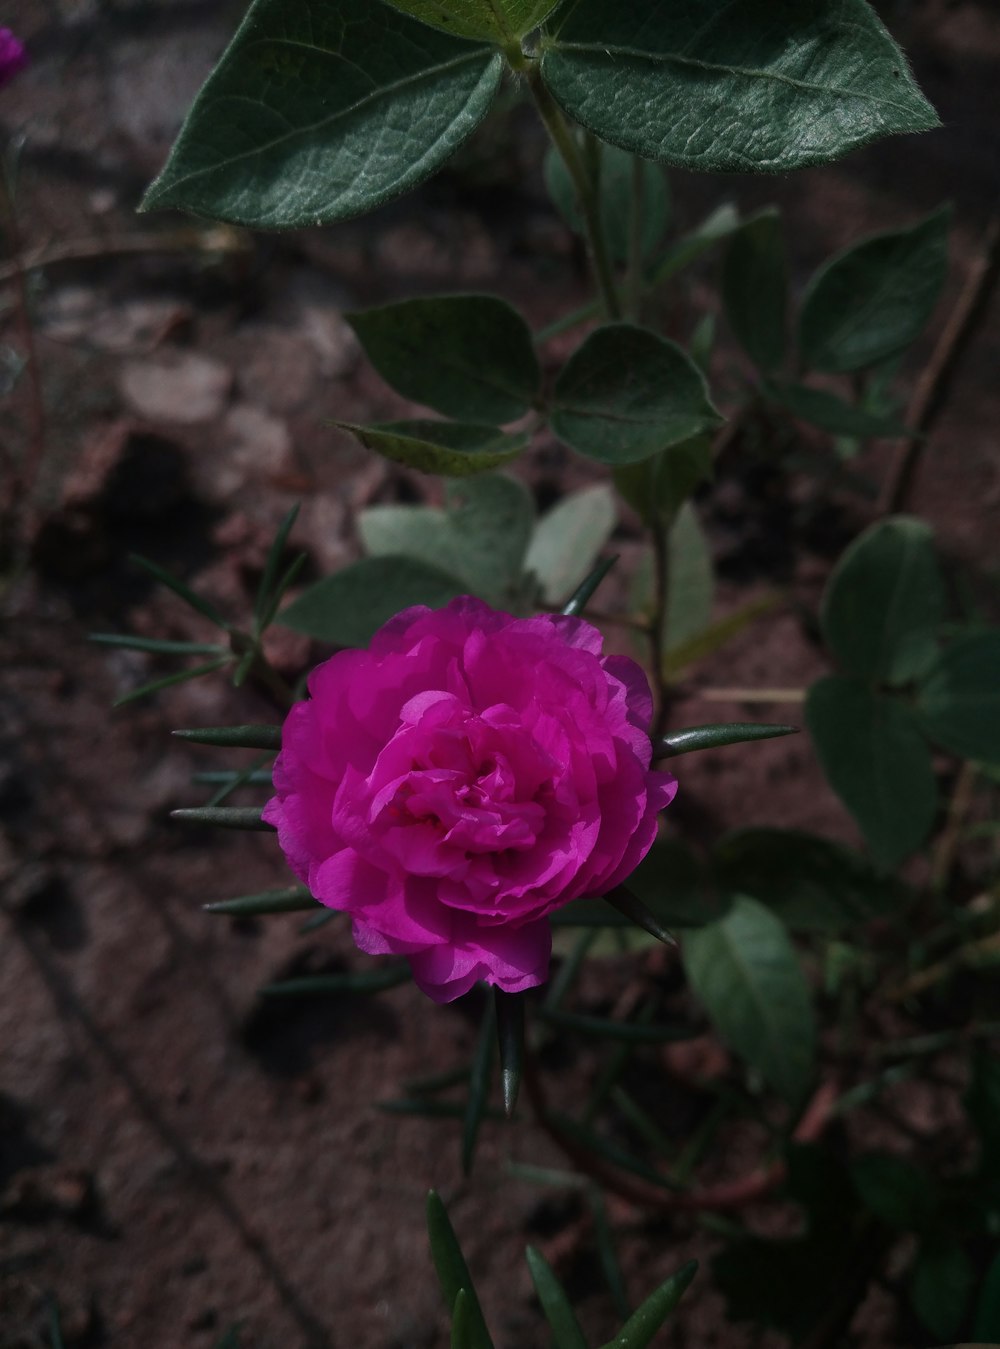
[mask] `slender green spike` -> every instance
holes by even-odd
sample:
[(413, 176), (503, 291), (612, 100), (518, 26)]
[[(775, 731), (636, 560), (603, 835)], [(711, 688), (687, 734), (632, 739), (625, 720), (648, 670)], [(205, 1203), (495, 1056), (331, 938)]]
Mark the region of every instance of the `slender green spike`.
[(200, 824), (231, 829), (274, 832), (274, 826), (262, 820), (262, 807), (250, 807), (206, 806), (200, 807), (177, 809), (170, 812), (171, 817), (186, 823)]
[(581, 613), (596, 591), (600, 584), (618, 560), (618, 555), (616, 554), (602, 560), (585, 579), (574, 593), (562, 611), (564, 616), (577, 616)]
[(219, 644), (178, 641), (140, 637), (126, 634), (92, 633), (87, 636), (90, 642), (101, 645), (157, 654), (198, 655), (228, 655), (228, 648)]
[(665, 944), (677, 946), (676, 940), (670, 932), (662, 926), (649, 908), (630, 890), (624, 886), (618, 886), (604, 896), (605, 901), (631, 921)]
[(640, 1044), (657, 1044), (694, 1039), (700, 1032), (688, 1027), (611, 1021), (606, 1018), (565, 1012), (557, 1008), (541, 1007), (538, 1012), (539, 1017), (544, 1021), (560, 1029), (578, 1032), (584, 1035)]
[(554, 1349), (587, 1349), (586, 1341), (565, 1291), (549, 1264), (537, 1249), (529, 1245), (526, 1249), (526, 1257), (534, 1286), (546, 1318), (552, 1331)]
[(296, 578), (308, 559), (308, 555), (304, 552), (300, 552), (292, 561), (275, 587), (270, 601), (262, 613), (260, 624), (260, 635), (264, 632), (274, 620), (276, 613), (285, 594)]
[(458, 1241), (444, 1205), (437, 1193), (431, 1189), (427, 1201), (427, 1222), (432, 1258), (448, 1309), (453, 1312), (459, 1293), (464, 1291), (472, 1306), (470, 1343), (471, 1349), (493, 1349), (493, 1344), (485, 1323), (472, 1280)]
[(235, 787), (245, 785), (269, 785), (272, 781), (272, 773), (266, 769), (251, 769), (244, 773), (240, 773), (233, 770), (206, 770), (193, 773), (190, 779), (193, 785), (218, 787), (223, 786)]
[(496, 1002), (491, 988), (487, 993), (486, 1005), (470, 1078), (470, 1084), (463, 1132), (461, 1157), (463, 1173), (467, 1176), (471, 1170), (481, 1122), (486, 1109), (491, 1081), (496, 1035)]
[(185, 669), (145, 684), (116, 699), (113, 706), (117, 708), (160, 690), (215, 672), (230, 663), (231, 656), (225, 655), (214, 660), (198, 666)]
[(337, 918), (341, 911), (323, 908), (321, 912), (315, 913), (303, 922), (299, 928), (300, 935), (305, 935), (313, 932)]
[(246, 748), (265, 750), (278, 750), (281, 746), (281, 727), (268, 725), (241, 725), (231, 727), (184, 729), (175, 730), (171, 733), (176, 737), (196, 743), (221, 747)]
[(49, 1333), (51, 1344), (50, 1349), (65, 1349), (65, 1344), (62, 1333), (59, 1309), (55, 1298), (49, 1295), (46, 1300), (47, 1305), (46, 1310)]
[(255, 603), (255, 636), (259, 636), (266, 625), (262, 620), (270, 604), (281, 559), (289, 535), (299, 512), (300, 504), (296, 503), (284, 518), (276, 533), (268, 552)]
[(646, 1349), (659, 1329), (674, 1310), (697, 1273), (698, 1262), (692, 1261), (683, 1266), (648, 1297), (628, 1320), (614, 1340), (601, 1349)]
[(304, 886), (297, 885), (278, 889), (273, 889), (206, 904), (202, 907), (206, 912), (237, 917), (245, 917), (310, 910), (316, 907), (317, 903)]
[(631, 1311), (624, 1279), (615, 1246), (613, 1234), (602, 1192), (595, 1184), (587, 1186), (587, 1197), (594, 1224), (599, 1257), (604, 1275), (615, 1306), (618, 1317), (627, 1318)]
[(496, 995), (496, 1011), (502, 1090), (505, 1113), (508, 1119), (513, 1116), (522, 1077), (525, 1024), (525, 1012), (523, 994), (508, 994), (498, 989)]
[[(255, 775), (267, 761), (269, 756), (265, 755), (257, 758), (241, 772), (220, 784), (209, 800), (204, 804), (214, 807), (219, 806), (231, 795), (241, 787), (247, 785), (253, 780)], [(271, 774), (265, 771), (264, 782), (270, 784), (271, 780)]]
[(719, 748), (738, 743), (774, 738), (798, 733), (799, 727), (773, 724), (736, 722), (732, 723), (708, 724), (676, 731), (653, 741), (652, 756), (654, 760), (681, 755), (695, 751)]
[(319, 994), (374, 993), (388, 990), (405, 982), (411, 977), (408, 965), (394, 965), (385, 968), (363, 971), (350, 971), (334, 974), (299, 977), (266, 985), (259, 990), (260, 996), (305, 996)]
[(186, 603), (225, 631), (230, 631), (230, 625), (210, 603), (199, 596), (186, 585), (155, 562), (138, 554), (132, 553), (129, 559), (142, 568), (185, 601)]
[(637, 1176), (650, 1184), (669, 1191), (676, 1191), (681, 1188), (673, 1180), (625, 1148), (604, 1137), (593, 1129), (565, 1115), (554, 1113), (549, 1118), (560, 1132), (582, 1147), (619, 1169)]
[(473, 1330), (474, 1311), (471, 1299), (467, 1291), (463, 1287), (457, 1294), (452, 1313), (452, 1322), (450, 1342), (451, 1349), (474, 1349)]
[(235, 688), (240, 688), (244, 683), (258, 657), (259, 652), (254, 646), (244, 652), (233, 675), (233, 684)]

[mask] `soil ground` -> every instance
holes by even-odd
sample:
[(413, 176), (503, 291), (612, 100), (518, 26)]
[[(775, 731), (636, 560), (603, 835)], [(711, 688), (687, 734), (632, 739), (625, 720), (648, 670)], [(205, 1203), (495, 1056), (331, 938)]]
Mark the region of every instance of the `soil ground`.
[[(236, 759), (170, 740), (171, 728), (271, 719), (273, 712), (257, 694), (202, 680), (112, 713), (113, 699), (168, 668), (154, 658), (88, 646), (91, 630), (202, 637), (204, 625), (127, 561), (132, 549), (155, 557), (236, 618), (247, 611), (269, 538), (293, 502), (303, 502), (295, 537), (315, 577), (357, 555), (352, 515), (368, 502), (415, 499), (431, 488), (363, 453), (326, 423), (386, 418), (407, 411), (359, 357), (342, 309), (443, 287), (498, 291), (542, 325), (584, 298), (581, 258), (540, 188), (538, 137), (521, 108), (496, 119), (442, 176), (372, 217), (326, 231), (249, 239), (223, 231), (191, 241), (188, 221), (133, 216), (139, 193), (161, 164), (181, 116), (241, 11), (205, 0), (12, 0), (0, 18), (28, 40), (33, 67), (0, 95), (0, 139), (24, 133), (17, 212), (25, 249), (87, 246), (92, 255), (47, 266), (32, 297), (47, 413), (31, 565), (5, 588), (0, 716), (0, 1346), (46, 1345), (45, 1297), (58, 1300), (66, 1345), (211, 1346), (235, 1322), (253, 1349), (298, 1345), (406, 1349), (445, 1343), (444, 1317), (428, 1258), (422, 1206), (432, 1184), (446, 1196), (499, 1346), (543, 1344), (522, 1247), (538, 1243), (570, 1284), (593, 1335), (608, 1337), (614, 1318), (596, 1274), (588, 1218), (577, 1197), (510, 1178), (507, 1160), (565, 1165), (524, 1108), (513, 1126), (487, 1125), (472, 1178), (462, 1179), (455, 1122), (398, 1117), (375, 1108), (405, 1081), (467, 1061), (477, 1036), (474, 1007), (435, 1008), (408, 985), (371, 999), (261, 1004), (256, 989), (293, 971), (361, 966), (339, 923), (302, 938), (295, 918), (233, 923), (203, 914), (203, 902), (285, 883), (287, 874), (269, 837), (181, 831), (167, 813), (192, 801), (191, 772)], [(691, 226), (724, 195), (748, 208), (776, 199), (784, 210), (797, 287), (828, 253), (872, 229), (901, 225), (945, 200), (954, 201), (953, 266), (941, 315), (955, 299), (998, 195), (1000, 18), (991, 2), (930, 0), (884, 7), (945, 125), (937, 134), (886, 142), (832, 167), (775, 180), (673, 178), (678, 223)], [(719, 613), (779, 583), (813, 608), (832, 559), (865, 513), (856, 498), (829, 497), (823, 511), (801, 509), (809, 487), (777, 488), (766, 470), (737, 465), (723, 489), (703, 504), (720, 573)], [(970, 351), (927, 451), (912, 508), (934, 520), (944, 552), (998, 575), (1000, 338), (995, 310)], [(742, 824), (781, 824), (857, 841), (852, 825), (823, 782), (805, 737), (685, 760), (671, 826), (697, 841)], [(775, 713), (766, 705), (704, 701), (711, 686), (804, 687), (826, 664), (798, 609), (784, 604), (690, 676), (677, 699), (675, 724)], [(690, 1218), (657, 1221), (615, 1202), (628, 1287), (635, 1298), (683, 1261), (712, 1253), (713, 1239)], [(697, 1281), (670, 1341), (677, 1346), (742, 1345), (706, 1275)], [(593, 474), (552, 443), (520, 466), (543, 506)], [(18, 454), (32, 439), (29, 387), (24, 378), (3, 405), (0, 438)], [(671, 295), (668, 325), (685, 337), (708, 296), (709, 268)], [(612, 959), (587, 976), (580, 1006), (606, 1006), (631, 969)], [(857, 1327), (869, 1343), (896, 1343), (890, 1311), (874, 1292)], [(551, 1069), (550, 1089), (575, 1093), (595, 1067), (584, 1053)], [(322, 653), (285, 633), (274, 659), (291, 674)], [(9, 285), (0, 289), (0, 347), (20, 348)], [(626, 516), (616, 539), (628, 569), (639, 535)], [(938, 1105), (908, 1097), (899, 1106), (935, 1121)], [(715, 1174), (742, 1167), (738, 1140)], [(858, 466), (877, 480), (885, 449)], [(926, 356), (938, 320), (908, 370)]]

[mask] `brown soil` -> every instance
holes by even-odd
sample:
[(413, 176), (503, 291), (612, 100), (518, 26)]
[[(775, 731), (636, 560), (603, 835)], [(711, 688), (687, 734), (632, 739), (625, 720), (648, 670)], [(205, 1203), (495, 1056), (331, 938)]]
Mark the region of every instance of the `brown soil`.
[[(397, 415), (402, 406), (361, 360), (338, 310), (439, 286), (500, 291), (542, 324), (581, 300), (580, 260), (539, 188), (537, 136), (518, 111), (483, 134), (448, 173), (370, 219), (323, 232), (242, 241), (239, 250), (126, 251), (139, 233), (170, 233), (186, 222), (135, 218), (132, 210), (241, 6), (86, 0), (13, 0), (2, 19), (29, 41), (33, 69), (0, 96), (0, 138), (26, 132), (17, 209), (26, 248), (85, 241), (104, 255), (50, 266), (33, 298), (47, 413), (30, 568), (7, 586), (0, 644), (0, 880), (0, 1346), (46, 1344), (45, 1297), (58, 1300), (66, 1345), (209, 1346), (237, 1322), (246, 1345), (431, 1346), (447, 1340), (427, 1250), (422, 1207), (430, 1185), (446, 1196), (499, 1346), (544, 1344), (522, 1250), (538, 1243), (568, 1282), (595, 1343), (615, 1326), (597, 1271), (586, 1208), (568, 1191), (540, 1189), (506, 1174), (507, 1160), (566, 1165), (523, 1107), (513, 1126), (487, 1125), (472, 1179), (461, 1178), (458, 1124), (385, 1114), (374, 1103), (399, 1095), (401, 1082), (467, 1061), (477, 1036), (474, 1006), (434, 1007), (408, 985), (376, 998), (260, 1003), (257, 988), (292, 971), (362, 966), (338, 922), (303, 938), (293, 917), (233, 923), (203, 914), (201, 903), (287, 881), (273, 839), (182, 831), (166, 815), (195, 799), (190, 773), (238, 759), (170, 740), (171, 728), (272, 719), (264, 699), (207, 679), (112, 713), (114, 698), (170, 667), (151, 657), (88, 646), (90, 630), (199, 638), (205, 625), (127, 562), (133, 548), (158, 559), (235, 617), (245, 614), (270, 536), (294, 500), (304, 503), (295, 536), (315, 577), (356, 555), (351, 515), (371, 500), (415, 499), (427, 485), (366, 456), (325, 423)], [(997, 191), (1000, 25), (991, 2), (897, 4), (893, 18), (946, 129), (880, 145), (841, 164), (788, 179), (716, 182), (675, 175), (678, 219), (691, 225), (725, 192), (747, 207), (776, 198), (785, 209), (797, 283), (826, 254), (870, 229), (904, 223), (948, 197), (957, 203), (949, 303), (954, 301)], [(807, 485), (771, 500), (768, 473), (740, 464), (705, 509), (721, 571), (720, 613), (779, 581), (813, 607), (830, 563), (863, 514), (853, 497), (809, 507)], [(970, 352), (927, 453), (913, 507), (933, 518), (944, 551), (996, 577), (1000, 334), (994, 312)], [(672, 826), (699, 841), (735, 825), (780, 823), (857, 841), (852, 825), (823, 783), (806, 737), (684, 760)], [(675, 724), (774, 713), (767, 706), (705, 702), (698, 691), (725, 684), (801, 687), (825, 668), (821, 650), (795, 611), (780, 608), (695, 672), (677, 700)], [(631, 1295), (718, 1246), (690, 1217), (658, 1221), (614, 1201)], [(724, 1324), (721, 1299), (702, 1276), (670, 1343), (739, 1346), (748, 1335)], [(552, 444), (533, 451), (523, 470), (544, 505), (591, 473)], [(23, 378), (4, 410), (2, 437), (20, 454), (33, 437), (28, 382)], [(580, 1005), (604, 1006), (633, 973), (616, 959), (588, 974)], [(584, 1052), (548, 1067), (550, 1092), (577, 1093), (596, 1067)], [(669, 324), (686, 335), (707, 292), (704, 273), (674, 295)], [(862, 1324), (869, 1343), (893, 1343), (893, 1317), (873, 1291)], [(275, 641), (274, 660), (292, 674), (320, 653), (288, 635)], [(753, 1164), (748, 1136), (714, 1164), (716, 1179)], [(0, 348), (20, 340), (0, 289)], [(898, 1107), (937, 1121), (937, 1107), (910, 1095)], [(639, 537), (626, 519), (618, 540), (627, 564)]]

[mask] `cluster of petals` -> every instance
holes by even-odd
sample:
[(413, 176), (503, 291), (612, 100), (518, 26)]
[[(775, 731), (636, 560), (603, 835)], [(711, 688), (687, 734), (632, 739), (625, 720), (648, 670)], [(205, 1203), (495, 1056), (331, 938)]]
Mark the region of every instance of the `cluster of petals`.
[(0, 88), (10, 82), (27, 64), (27, 54), (23, 44), (9, 29), (0, 28)]
[(286, 720), (274, 773), (275, 795), (264, 810), (292, 867), (319, 902), (352, 915), (355, 944), (368, 953), (406, 955), (418, 985), (439, 1003), (458, 997), (480, 979), (512, 993), (545, 982), (551, 953), (550, 913), (576, 897), (604, 894), (627, 877), (653, 844), (658, 814), (677, 790), (672, 775), (650, 770), (652, 698), (642, 669), (628, 658), (602, 655), (602, 634), (582, 619), (559, 616), (516, 618), (466, 596), (439, 610), (409, 608), (380, 629), (367, 650), (340, 651), (312, 672), (307, 700), (294, 706)]

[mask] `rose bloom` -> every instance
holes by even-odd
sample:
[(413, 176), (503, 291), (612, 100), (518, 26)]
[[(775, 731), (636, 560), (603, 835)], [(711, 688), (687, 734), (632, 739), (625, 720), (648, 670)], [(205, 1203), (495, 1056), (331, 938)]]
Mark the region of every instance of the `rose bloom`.
[(24, 46), (9, 29), (0, 28), (0, 89), (27, 65), (27, 56)]
[(580, 618), (549, 616), (518, 619), (466, 596), (437, 611), (415, 606), (381, 627), (367, 650), (343, 650), (316, 668), (309, 677), (310, 698), (291, 708), (273, 773), (276, 794), (264, 810), (294, 871), (322, 904), (352, 914), (354, 942), (366, 953), (405, 955), (419, 987), (437, 1002), (451, 1001), (481, 979), (513, 994), (546, 981), (551, 951), (549, 914), (578, 896), (601, 896), (626, 878), (648, 851), (656, 835), (657, 815), (677, 790), (673, 775), (650, 770), (652, 700), (644, 672), (629, 658), (602, 655), (602, 634)]

